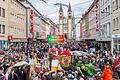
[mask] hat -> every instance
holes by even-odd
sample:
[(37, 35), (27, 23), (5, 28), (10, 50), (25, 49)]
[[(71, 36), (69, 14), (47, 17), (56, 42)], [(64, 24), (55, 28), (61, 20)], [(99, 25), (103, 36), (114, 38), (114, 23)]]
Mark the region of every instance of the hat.
[(80, 80), (85, 80), (82, 78), (80, 78)]
[(76, 78), (72, 79), (75, 80), (79, 80)]
[(76, 71), (74, 72), (78, 74), (78, 71)]
[(109, 65), (109, 62), (106, 62), (106, 65)]
[(71, 74), (68, 74), (68, 78), (73, 78), (75, 77)]

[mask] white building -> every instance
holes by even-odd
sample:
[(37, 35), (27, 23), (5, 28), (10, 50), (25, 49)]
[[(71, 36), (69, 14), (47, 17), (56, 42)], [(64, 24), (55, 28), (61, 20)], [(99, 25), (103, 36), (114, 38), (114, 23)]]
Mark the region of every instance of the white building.
[(100, 24), (99, 29), (100, 38), (99, 36), (98, 41), (100, 41), (102, 43), (102, 47), (105, 47), (110, 49), (111, 39), (112, 39), (111, 36), (111, 28), (112, 30), (111, 21), (111, 0), (99, 0), (99, 8), (100, 6), (99, 13), (100, 19), (99, 20), (100, 23), (99, 26)]
[(75, 37), (76, 41), (80, 41), (80, 23), (76, 25), (75, 30)]
[(112, 46), (114, 49), (115, 47), (117, 51), (120, 52), (120, 0), (111, 0), (111, 6), (112, 4), (111, 8), (112, 18), (111, 17), (112, 25), (111, 23), (112, 27), (112, 43), (113, 41)]
[[(107, 39), (105, 38), (110, 38), (111, 36), (111, 1), (109, 0), (100, 0), (100, 29), (102, 33), (101, 37)], [(104, 40), (103, 39), (103, 41), (104, 41)]]

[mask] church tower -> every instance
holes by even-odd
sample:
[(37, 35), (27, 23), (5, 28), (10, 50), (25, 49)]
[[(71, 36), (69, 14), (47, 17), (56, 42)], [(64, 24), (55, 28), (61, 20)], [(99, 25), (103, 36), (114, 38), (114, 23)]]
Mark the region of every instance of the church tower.
[(63, 34), (63, 29), (64, 31), (63, 27), (64, 29), (64, 13), (62, 8), (62, 4), (60, 4), (59, 15), (59, 33), (62, 34)]
[(68, 36), (67, 36), (70, 41), (72, 38), (72, 30), (73, 26), (72, 22), (73, 24), (73, 19), (71, 6), (70, 1), (69, 4), (67, 15), (69, 16), (67, 16), (67, 20), (68, 32)]

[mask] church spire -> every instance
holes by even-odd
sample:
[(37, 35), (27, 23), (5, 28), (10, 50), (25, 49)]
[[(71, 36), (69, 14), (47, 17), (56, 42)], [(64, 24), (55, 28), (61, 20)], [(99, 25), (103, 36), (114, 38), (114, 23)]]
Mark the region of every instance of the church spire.
[(72, 12), (71, 5), (69, 1), (68, 12)]
[(63, 12), (62, 5), (61, 1), (60, 3), (60, 7), (59, 12)]

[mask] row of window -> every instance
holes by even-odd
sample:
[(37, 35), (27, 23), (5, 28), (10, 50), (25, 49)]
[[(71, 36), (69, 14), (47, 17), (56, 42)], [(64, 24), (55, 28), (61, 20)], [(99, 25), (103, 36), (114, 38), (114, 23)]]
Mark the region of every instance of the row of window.
[(113, 5), (112, 9), (113, 7), (113, 13), (116, 9), (117, 11), (119, 7), (120, 9), (120, 0), (116, 0), (112, 2), (112, 7)]
[(110, 22), (107, 23), (102, 25), (103, 27), (103, 33), (105, 33), (105, 36), (110, 36), (111, 34), (111, 27), (109, 26), (111, 26)]
[(103, 5), (108, 2), (110, 1), (108, 0), (101, 0), (101, 5)]
[(1, 7), (0, 8), (0, 16), (5, 17), (5, 9)]
[(11, 4), (14, 6), (11, 7), (17, 8), (22, 11), (24, 11), (24, 8), (21, 7), (16, 1), (17, 0), (11, 0)]
[(22, 18), (17, 15), (13, 14), (15, 13), (10, 13), (10, 17), (9, 15), (11, 21), (22, 24), (25, 23), (25, 19)]
[(106, 8), (101, 11), (101, 18), (103, 18), (109, 16), (111, 14), (110, 10), (110, 6), (109, 4)]
[(118, 17), (117, 17), (113, 19), (113, 24), (114, 30), (113, 28), (114, 31), (119, 30), (120, 20), (120, 18)]
[(24, 35), (25, 33), (23, 29), (16, 28), (14, 27), (10, 27), (10, 32), (8, 33), (11, 33), (13, 35), (18, 35), (19, 34)]
[(5, 25), (0, 24), (0, 34), (5, 34)]

